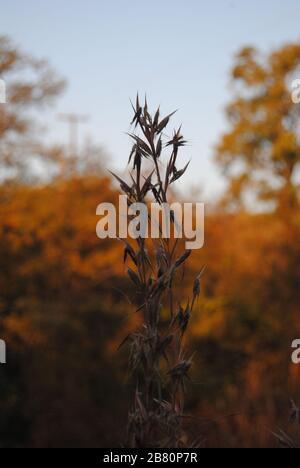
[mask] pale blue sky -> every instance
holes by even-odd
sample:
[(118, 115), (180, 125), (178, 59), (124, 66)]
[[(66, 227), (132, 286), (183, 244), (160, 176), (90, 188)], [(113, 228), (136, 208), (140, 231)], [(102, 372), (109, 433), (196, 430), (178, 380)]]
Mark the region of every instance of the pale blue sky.
[(81, 128), (81, 141), (89, 134), (99, 143), (103, 144), (112, 157), (112, 165), (117, 168), (123, 168), (127, 160), (129, 141), (125, 134), (131, 115), (129, 98), (134, 97), (138, 89), (141, 94), (147, 91), (148, 99), (153, 106), (160, 104), (166, 113), (175, 108), (179, 109), (173, 125), (183, 122), (183, 130), (190, 143), (186, 156), (192, 158), (187, 179), (189, 186), (195, 185), (211, 197), (221, 189), (222, 183), (218, 170), (212, 162), (213, 147), (225, 126), (223, 108), (230, 98), (229, 73), (234, 53), (242, 46), (252, 44), (266, 51), (285, 42), (300, 40), (300, 0), (211, 0), (206, 2), (199, 0), (168, 0), (136, 1), (114, 0), (106, 1), (96, 0), (74, 1), (0, 0), (0, 34), (8, 34), (24, 49), (38, 56), (48, 58), (59, 73), (69, 81), (67, 90), (54, 109), (46, 115), (45, 120), (51, 129), (50, 137), (62, 143), (67, 141), (67, 127), (56, 119), (57, 112), (79, 112), (90, 116), (90, 122)]

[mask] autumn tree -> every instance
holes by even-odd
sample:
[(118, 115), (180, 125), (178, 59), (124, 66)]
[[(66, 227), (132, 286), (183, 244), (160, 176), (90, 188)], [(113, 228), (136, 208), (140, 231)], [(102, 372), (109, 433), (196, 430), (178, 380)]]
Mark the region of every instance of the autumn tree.
[(217, 147), (217, 161), (229, 179), (229, 189), (227, 193), (228, 204), (245, 203), (250, 188), (255, 200), (271, 202), (277, 206), (293, 206), (299, 202), (299, 183), (296, 176), (299, 168), (300, 156), (299, 124), (300, 106), (293, 103), (291, 96), (293, 79), (300, 76), (300, 44), (289, 44), (264, 56), (257, 50), (251, 47), (243, 48), (237, 55), (231, 72), (235, 90), (234, 98), (228, 106), (226, 111), (229, 124), (229, 129), (222, 137)]
[(0, 78), (6, 82), (7, 95), (6, 99), (7, 103), (0, 105), (0, 166), (2, 179), (8, 176), (26, 178), (30, 174), (33, 160), (52, 161), (59, 157), (57, 148), (45, 148), (39, 137), (41, 126), (37, 124), (36, 111), (53, 102), (63, 89), (64, 83), (56, 74), (45, 60), (39, 60), (25, 53), (13, 44), (10, 39), (4, 36), (0, 36)]

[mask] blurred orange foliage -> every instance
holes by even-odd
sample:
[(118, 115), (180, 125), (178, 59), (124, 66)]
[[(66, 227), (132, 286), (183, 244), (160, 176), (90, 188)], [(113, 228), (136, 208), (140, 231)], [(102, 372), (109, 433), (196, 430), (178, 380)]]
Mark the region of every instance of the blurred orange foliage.
[[(122, 436), (120, 425), (122, 418), (125, 426), (127, 406), (126, 362), (123, 352), (117, 352), (117, 346), (138, 319), (134, 311), (135, 294), (125, 277), (122, 261), (122, 246), (115, 240), (99, 240), (94, 232), (97, 220), (95, 209), (100, 201), (115, 201), (118, 194), (108, 178), (79, 178), (54, 183), (47, 186), (33, 187), (5, 183), (0, 189), (0, 245), (1, 335), (7, 338), (9, 362), (15, 366), (15, 372), (11, 375), (10, 366), (3, 370), (1, 417), (3, 445), (70, 446), (117, 444)], [(188, 409), (198, 417), (190, 423), (196, 433), (207, 434), (209, 445), (264, 445), (273, 443), (267, 428), (287, 418), (289, 396), (296, 398), (299, 391), (299, 369), (290, 363), (291, 340), (300, 335), (299, 314), (300, 248), (299, 242), (300, 222), (298, 211), (290, 214), (288, 223), (277, 214), (230, 214), (215, 212), (207, 215), (205, 249), (193, 252), (190, 269), (185, 272), (181, 290), (187, 292), (191, 281), (204, 263), (208, 265), (201, 296), (192, 320), (191, 348), (196, 350)], [(11, 417), (24, 431), (11, 432)]]

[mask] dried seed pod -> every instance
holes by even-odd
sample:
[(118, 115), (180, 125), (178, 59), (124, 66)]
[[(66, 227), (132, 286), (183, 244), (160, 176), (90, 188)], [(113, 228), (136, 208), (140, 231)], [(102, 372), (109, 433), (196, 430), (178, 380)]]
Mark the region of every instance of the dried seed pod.
[(191, 361), (188, 361), (184, 360), (175, 366), (169, 371), (170, 375), (174, 378), (175, 377), (186, 376), (189, 369), (190, 369), (191, 365)]
[(194, 281), (193, 290), (193, 298), (195, 299), (199, 297), (201, 291), (200, 284), (200, 280), (197, 276)]
[(130, 196), (132, 195), (132, 190), (130, 186), (118, 176), (111, 171), (109, 171), (113, 176), (114, 177), (119, 181), (121, 190), (126, 193)]
[(136, 100), (136, 106), (134, 107), (135, 106), (131, 103), (133, 109), (135, 113), (130, 125), (135, 124), (135, 127), (139, 124), (141, 115), (142, 113), (142, 109), (139, 102), (139, 97), (137, 93)]
[(193, 288), (193, 300), (196, 300), (194, 299), (199, 298), (201, 290), (201, 283), (200, 281), (206, 269), (206, 267), (205, 265), (197, 276), (194, 281)]
[(137, 286), (140, 287), (141, 285), (138, 275), (130, 268), (128, 268), (127, 271), (127, 273), (132, 282)]
[(190, 163), (190, 160), (184, 167), (183, 169), (179, 170), (178, 171), (174, 165), (173, 172), (173, 176), (170, 181), (171, 184), (183, 176), (188, 167)]
[(290, 420), (295, 423), (299, 425), (300, 425), (300, 410), (299, 408), (291, 398), (291, 411)]
[(175, 267), (178, 268), (181, 264), (185, 262), (186, 260), (190, 255), (192, 251), (189, 249), (190, 250), (186, 250), (175, 262)]
[(168, 124), (170, 119), (175, 113), (177, 111), (174, 111), (171, 113), (161, 120), (161, 121), (158, 125), (156, 130), (157, 134), (160, 134), (163, 130)]

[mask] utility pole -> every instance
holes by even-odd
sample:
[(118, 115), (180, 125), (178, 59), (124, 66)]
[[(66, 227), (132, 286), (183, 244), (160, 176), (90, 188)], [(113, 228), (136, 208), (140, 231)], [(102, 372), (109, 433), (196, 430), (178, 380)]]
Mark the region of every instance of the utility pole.
[[(68, 154), (71, 166), (74, 165), (78, 156), (78, 146), (79, 148), (78, 139), (78, 128), (80, 124), (87, 122), (89, 116), (72, 113), (58, 113), (58, 118), (62, 121), (66, 122), (69, 126), (69, 135)], [(61, 169), (62, 175), (65, 175), (66, 170), (65, 169), (65, 165), (64, 162)]]

